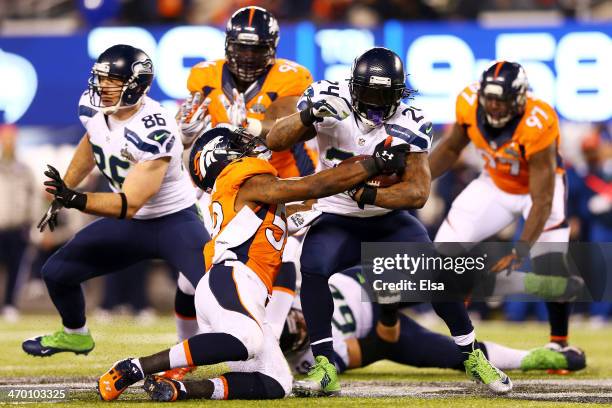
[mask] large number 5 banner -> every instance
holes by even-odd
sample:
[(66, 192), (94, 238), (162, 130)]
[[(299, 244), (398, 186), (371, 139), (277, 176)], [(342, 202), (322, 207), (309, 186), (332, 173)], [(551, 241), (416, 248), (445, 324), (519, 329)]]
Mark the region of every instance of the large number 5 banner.
[[(354, 58), (369, 47), (381, 45), (392, 49), (403, 58), (409, 74), (408, 85), (419, 91), (414, 103), (428, 112), (435, 123), (451, 123), (454, 119), (455, 97), (465, 86), (477, 80), (479, 74), (494, 59), (516, 60), (524, 65), (534, 94), (555, 106), (562, 119), (574, 121), (604, 121), (612, 118), (612, 82), (609, 77), (612, 64), (612, 23), (584, 24), (569, 22), (553, 27), (507, 28), (486, 28), (473, 23), (447, 24), (389, 22), (374, 29), (359, 29), (348, 27), (325, 28), (306, 23), (282, 26), (278, 56), (296, 61), (310, 69), (315, 80), (325, 79), (339, 81), (347, 78)], [(222, 28), (202, 26), (182, 26), (173, 28), (103, 27), (69, 36), (35, 37), (0, 37), (0, 120), (26, 125), (67, 125), (77, 122), (76, 107), (80, 95), (86, 87), (88, 75), (94, 60), (108, 46), (119, 43), (127, 43), (144, 49), (154, 61), (156, 78), (150, 94), (164, 103), (175, 107), (175, 101), (186, 96), (186, 81), (190, 67), (199, 62), (224, 57), (224, 33)]]

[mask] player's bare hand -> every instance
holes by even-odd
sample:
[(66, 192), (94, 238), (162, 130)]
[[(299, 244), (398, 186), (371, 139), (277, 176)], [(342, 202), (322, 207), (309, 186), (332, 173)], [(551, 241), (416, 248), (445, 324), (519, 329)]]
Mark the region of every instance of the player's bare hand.
[(518, 242), (515, 248), (512, 249), (511, 253), (504, 256), (491, 268), (491, 272), (495, 273), (499, 273), (505, 271), (507, 275), (514, 271), (518, 269), (525, 259), (529, 257), (529, 249), (528, 245), (522, 242)]

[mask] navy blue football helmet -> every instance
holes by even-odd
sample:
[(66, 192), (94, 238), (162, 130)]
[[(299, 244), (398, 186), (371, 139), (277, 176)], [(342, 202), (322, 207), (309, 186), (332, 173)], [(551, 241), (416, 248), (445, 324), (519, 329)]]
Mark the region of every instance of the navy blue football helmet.
[(478, 91), (479, 103), (484, 111), (487, 123), (491, 126), (496, 128), (500, 128), (506, 125), (511, 119), (524, 113), (527, 96), (528, 84), (527, 77), (523, 67), (519, 64), (515, 62), (501, 61), (497, 61), (484, 71), (480, 80), (479, 93)]
[(394, 115), (402, 99), (410, 96), (412, 92), (405, 85), (405, 75), (402, 61), (398, 55), (389, 49), (381, 47), (374, 47), (355, 59), (352, 68), (352, 73), (349, 83), (353, 109), (364, 123), (371, 127), (377, 127)]
[[(148, 91), (152, 83), (154, 74), (152, 61), (144, 51), (129, 45), (119, 44), (109, 48), (100, 55), (92, 68), (88, 86), (90, 100), (92, 105), (100, 108), (106, 114), (111, 114), (122, 108), (130, 107), (138, 103)], [(120, 81), (121, 85), (102, 86), (101, 81), (102, 77)], [(118, 101), (110, 106), (104, 101), (116, 92), (119, 96)]]
[(269, 66), (274, 65), (279, 36), (279, 26), (277, 21), (271, 13), (260, 7), (251, 6), (239, 9), (233, 14), (227, 23), (226, 34), (225, 51), (228, 69), (240, 82), (251, 83), (265, 73)]
[(207, 193), (211, 192), (217, 178), (224, 168), (233, 161), (245, 157), (257, 157), (266, 160), (270, 158), (271, 154), (262, 138), (250, 134), (241, 128), (234, 130), (224, 126), (219, 126), (205, 132), (196, 140), (190, 154), (189, 165), (190, 176), (195, 185)]

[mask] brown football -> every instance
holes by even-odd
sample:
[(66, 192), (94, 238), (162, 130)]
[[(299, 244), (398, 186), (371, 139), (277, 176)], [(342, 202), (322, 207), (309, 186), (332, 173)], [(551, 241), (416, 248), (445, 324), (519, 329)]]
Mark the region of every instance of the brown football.
[[(372, 178), (367, 181), (367, 184), (373, 187), (382, 188), (388, 187), (397, 183), (401, 181), (401, 178), (395, 173), (391, 174), (381, 174)], [(343, 160), (340, 165), (357, 162), (366, 159), (372, 156), (368, 155), (359, 155)]]

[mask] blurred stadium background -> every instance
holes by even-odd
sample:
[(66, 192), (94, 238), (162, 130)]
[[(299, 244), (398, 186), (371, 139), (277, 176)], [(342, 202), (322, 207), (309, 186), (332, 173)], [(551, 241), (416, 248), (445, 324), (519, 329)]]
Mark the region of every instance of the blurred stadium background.
[[(612, 2), (603, 0), (287, 0), (258, 1), (212, 0), (0, 0), (0, 263), (1, 327), (7, 329), (21, 321), (31, 326), (33, 314), (55, 313), (40, 277), (40, 268), (45, 259), (90, 219), (74, 210), (60, 213), (60, 232), (40, 234), (34, 227), (48, 203), (42, 188), (42, 170), (47, 162), (64, 171), (83, 130), (78, 120), (76, 104), (85, 87), (95, 57), (111, 44), (126, 43), (142, 48), (153, 58), (157, 73), (151, 95), (173, 109), (186, 94), (186, 80), (190, 67), (200, 61), (224, 57), (224, 24), (235, 9), (248, 5), (259, 5), (271, 11), (281, 22), (278, 56), (291, 59), (309, 68), (315, 79), (346, 79), (353, 58), (374, 44), (389, 47), (405, 59), (409, 85), (419, 91), (413, 103), (433, 117), (439, 138), (454, 119), (454, 100), (458, 91), (476, 78), (490, 61), (500, 58), (518, 61), (525, 66), (533, 93), (555, 106), (561, 119), (563, 155), (570, 170), (569, 210), (573, 241), (612, 242), (612, 79)], [(86, 282), (88, 314), (100, 325), (117, 315), (141, 325), (161, 324), (173, 332), (164, 316), (170, 314), (174, 294), (173, 271), (156, 262), (134, 266), (133, 270)], [(434, 235), (453, 199), (478, 172), (480, 160), (468, 151), (460, 165), (436, 183), (427, 206), (417, 214)], [(515, 302), (511, 298), (501, 304), (472, 304), (472, 311), (479, 319), (518, 321), (529, 319), (546, 322), (546, 309), (539, 302)], [(581, 327), (608, 333), (612, 304), (605, 303), (575, 305), (573, 321)], [(585, 180), (593, 174), (609, 184), (606, 191), (594, 191)], [(103, 179), (95, 174), (87, 180), (88, 190), (105, 188)], [(506, 229), (497, 239), (512, 240), (517, 226)], [(425, 321), (431, 313), (425, 305), (420, 312)], [(18, 184), (23, 194), (10, 194)], [(547, 323), (540, 330), (544, 341)]]

